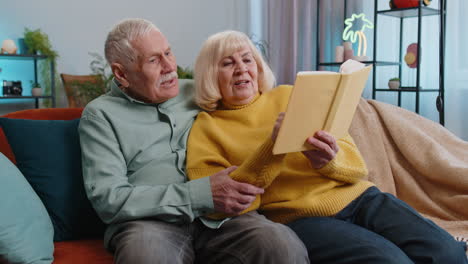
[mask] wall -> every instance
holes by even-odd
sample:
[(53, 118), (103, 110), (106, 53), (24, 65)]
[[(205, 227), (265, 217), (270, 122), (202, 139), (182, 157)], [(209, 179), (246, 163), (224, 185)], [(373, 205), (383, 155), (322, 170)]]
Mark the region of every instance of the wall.
[[(130, 17), (139, 17), (147, 19), (155, 23), (169, 40), (176, 55), (178, 64), (182, 66), (192, 66), (203, 41), (210, 35), (221, 30), (234, 29), (247, 32), (248, 24), (248, 0), (202, 0), (198, 1), (184, 0), (173, 0), (169, 1), (155, 0), (151, 1), (135, 0), (131, 1), (115, 0), (83, 0), (79, 1), (45, 0), (38, 1), (22, 0), (4, 0), (1, 5), (2, 13), (0, 17), (0, 42), (7, 38), (16, 40), (23, 35), (25, 26), (31, 29), (39, 29), (48, 34), (53, 46), (58, 52), (60, 56), (57, 69), (58, 73), (79, 74), (90, 74), (89, 64), (92, 58), (87, 52), (97, 52), (103, 55), (103, 45), (107, 33), (114, 24), (122, 19)], [(0, 75), (0, 79), (15, 80), (21, 78), (23, 85), (29, 87), (29, 80), (34, 78), (31, 72), (32, 66), (23, 62), (19, 63), (0, 61), (0, 67), (4, 69)], [(33, 107), (32, 103), (11, 102), (6, 100), (0, 100), (0, 114)], [(65, 96), (59, 91), (59, 106), (66, 106)]]

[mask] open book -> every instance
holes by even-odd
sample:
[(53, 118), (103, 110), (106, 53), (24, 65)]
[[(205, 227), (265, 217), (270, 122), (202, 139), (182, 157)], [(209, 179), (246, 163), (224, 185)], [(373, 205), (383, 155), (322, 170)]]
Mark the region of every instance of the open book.
[(313, 136), (316, 131), (323, 130), (329, 132), (337, 139), (346, 135), (352, 120), (370, 71), (373, 66), (367, 66), (354, 60), (349, 60), (341, 65), (340, 72), (315, 71), (301, 72), (297, 74), (296, 81), (291, 93), (283, 122), (278, 134), (273, 150), (273, 154), (277, 154), (302, 151), (314, 148), (305, 142), (309, 136)]

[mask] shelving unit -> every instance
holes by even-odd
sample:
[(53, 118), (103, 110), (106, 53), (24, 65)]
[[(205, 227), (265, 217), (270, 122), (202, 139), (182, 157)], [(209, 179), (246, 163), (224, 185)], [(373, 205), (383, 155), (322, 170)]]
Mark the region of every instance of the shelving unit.
[[(47, 59), (47, 56), (39, 55), (17, 54), (0, 54), (0, 60), (11, 60), (32, 61), (34, 66), (34, 80), (37, 84), (38, 78), (37, 71), (38, 67), (37, 64), (39, 60)], [(39, 108), (39, 99), (52, 99), (52, 107), (55, 107), (56, 104), (55, 99), (55, 85), (54, 81), (51, 81), (51, 95), (35, 96), (4, 96), (0, 93), (0, 100), (23, 99), (29, 99), (27, 100), (35, 99), (35, 108)], [(55, 80), (54, 79), (55, 73), (55, 70), (53, 62), (49, 62), (51, 63), (50, 68), (51, 80)]]
[[(378, 0), (374, 0), (374, 9), (373, 52), (372, 59), (368, 61), (362, 61), (363, 63), (373, 65), (372, 77), (372, 99), (376, 98), (377, 93), (381, 92), (386, 93), (397, 93), (398, 106), (402, 106), (402, 94), (407, 93), (415, 93), (415, 98), (414, 107), (417, 114), (420, 110), (420, 93), (438, 93), (435, 104), (439, 115), (439, 122), (444, 126), (444, 55), (445, 33), (445, 17), (446, 9), (445, 0), (439, 0), (439, 8), (437, 9), (430, 6), (424, 6), (421, 0), (419, 7), (396, 9), (378, 10)], [(404, 65), (403, 52), (403, 44), (404, 20), (408, 18), (417, 18), (417, 41), (418, 45), (416, 75), (416, 80), (414, 85), (404, 86), (394, 90), (377, 86), (377, 67), (383, 66), (398, 67), (398, 75), (401, 80), (402, 76), (402, 66)], [(439, 52), (439, 82), (436, 89), (424, 89), (421, 85), (421, 39), (423, 16), (437, 16), (440, 20), (438, 32)], [(399, 61), (383, 61), (379, 60), (377, 35), (379, 34), (378, 23), (380, 16), (387, 16), (395, 19), (399, 19)], [(332, 67), (338, 67), (342, 64), (338, 62), (326, 62), (320, 61), (320, 23), (320, 4), (321, 0), (317, 0), (317, 69), (327, 66)], [(347, 2), (352, 0), (343, 0), (344, 12), (343, 22), (348, 17), (347, 10)]]

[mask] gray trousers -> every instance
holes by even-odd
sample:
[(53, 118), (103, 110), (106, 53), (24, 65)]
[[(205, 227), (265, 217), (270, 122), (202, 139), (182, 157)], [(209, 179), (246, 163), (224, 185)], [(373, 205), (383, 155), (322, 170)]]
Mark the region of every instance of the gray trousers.
[(272, 222), (256, 212), (252, 212), (236, 217), (226, 222), (218, 229), (211, 229), (206, 227), (198, 220), (190, 224), (179, 225), (153, 220), (141, 220), (127, 222), (115, 233), (110, 242), (110, 250), (114, 252), (115, 263), (122, 264), (167, 263), (173, 264), (184, 263), (201, 263), (205, 264), (216, 263), (238, 263), (249, 264), (276, 263), (280, 264), (309, 263), (307, 252), (306, 248), (296, 235), (289, 228), (284, 225)]

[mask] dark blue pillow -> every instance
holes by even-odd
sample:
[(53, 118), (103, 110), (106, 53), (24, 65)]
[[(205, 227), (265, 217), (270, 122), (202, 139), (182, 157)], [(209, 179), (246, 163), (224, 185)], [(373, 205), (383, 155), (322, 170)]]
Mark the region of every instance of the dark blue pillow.
[(78, 131), (79, 119), (69, 121), (57, 120), (33, 120), (0, 118), (0, 125), (3, 129), (17, 161), (17, 166), (40, 198), (48, 211), (54, 227), (54, 241), (72, 240), (80, 238), (99, 236), (103, 235), (104, 225), (95, 212), (86, 196), (83, 184), (81, 164), (81, 154)]

